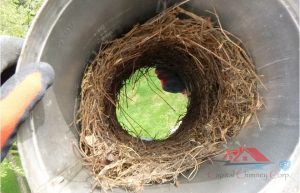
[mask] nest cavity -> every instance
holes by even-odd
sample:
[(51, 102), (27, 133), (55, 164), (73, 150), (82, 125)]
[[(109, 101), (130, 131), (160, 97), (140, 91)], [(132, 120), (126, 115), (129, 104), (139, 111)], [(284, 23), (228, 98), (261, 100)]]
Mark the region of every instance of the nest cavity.
[[(137, 25), (130, 31), (122, 37), (102, 45), (98, 54), (88, 67), (83, 78), (81, 88), (81, 99), (79, 111), (79, 121), (81, 129), (80, 140), (80, 150), (84, 164), (93, 174), (95, 181), (95, 185), (107, 190), (116, 187), (120, 187), (133, 191), (138, 191), (146, 184), (172, 182), (176, 183), (178, 176), (184, 172), (186, 178), (191, 179), (196, 173), (201, 164), (223, 151), (222, 144), (226, 143), (226, 139), (237, 135), (244, 126), (261, 106), (261, 101), (257, 91), (257, 86), (260, 82), (255, 70), (254, 64), (243, 48), (241, 41), (223, 29), (219, 21), (219, 17), (215, 14), (216, 22), (212, 22), (210, 17), (202, 17), (176, 6), (168, 9), (141, 25)], [(167, 139), (158, 141), (146, 141), (133, 137), (126, 132), (117, 120), (116, 109), (118, 102), (118, 95), (126, 80), (139, 69), (154, 67), (158, 63), (179, 73), (186, 86), (189, 102), (186, 113), (178, 130)]]

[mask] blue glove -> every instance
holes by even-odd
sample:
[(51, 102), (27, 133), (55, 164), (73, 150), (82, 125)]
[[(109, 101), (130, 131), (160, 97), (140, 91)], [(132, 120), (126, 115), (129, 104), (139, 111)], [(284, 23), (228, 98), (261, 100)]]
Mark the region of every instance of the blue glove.
[[(44, 95), (46, 90), (54, 82), (54, 70), (49, 64), (40, 62), (38, 63), (32, 63), (20, 68), (18, 72), (11, 77), (1, 86), (0, 107), (0, 131), (1, 153), (1, 163), (12, 144), (17, 132), (17, 129), (22, 122), (28, 117), (29, 113), (35, 105)], [(22, 39), (5, 36), (0, 36), (1, 50), (1, 76), (5, 68), (16, 64), (21, 50), (22, 43)]]
[(162, 67), (158, 65), (156, 65), (156, 67), (155, 72), (157, 76), (161, 83), (163, 90), (167, 92), (174, 93), (181, 93), (185, 94), (186, 90), (185, 85), (177, 73), (171, 70), (164, 67)]

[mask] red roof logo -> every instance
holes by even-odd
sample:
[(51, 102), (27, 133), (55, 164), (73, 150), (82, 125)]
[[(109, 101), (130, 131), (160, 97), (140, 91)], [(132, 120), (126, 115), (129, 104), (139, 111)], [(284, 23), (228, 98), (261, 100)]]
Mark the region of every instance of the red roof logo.
[(260, 151), (253, 147), (248, 147), (246, 148), (242, 147), (237, 148), (239, 149), (227, 150), (226, 150), (225, 154), (223, 157), (223, 161), (227, 161), (228, 162), (227, 165), (238, 164), (260, 164), (269, 163), (270, 161), (267, 157), (260, 152)]

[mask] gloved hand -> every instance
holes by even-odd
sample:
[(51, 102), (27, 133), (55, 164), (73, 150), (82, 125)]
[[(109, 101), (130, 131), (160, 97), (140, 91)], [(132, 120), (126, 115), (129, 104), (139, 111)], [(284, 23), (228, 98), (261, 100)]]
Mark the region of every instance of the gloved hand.
[(159, 66), (161, 65), (156, 65), (156, 67), (155, 72), (158, 78), (159, 79), (160, 79), (161, 84), (164, 91), (172, 93), (180, 93), (185, 94), (186, 92), (185, 84), (183, 82), (177, 73), (165, 67)]
[[(1, 163), (12, 144), (17, 132), (17, 129), (22, 122), (28, 117), (29, 113), (35, 105), (44, 95), (46, 90), (54, 82), (54, 70), (49, 64), (41, 62), (36, 63), (31, 63), (20, 68), (18, 72), (11, 77), (1, 86), (0, 105), (0, 131), (1, 153)], [(22, 39), (5, 36), (0, 36), (1, 56), (1, 74), (4, 69), (11, 65), (16, 64), (22, 45)]]

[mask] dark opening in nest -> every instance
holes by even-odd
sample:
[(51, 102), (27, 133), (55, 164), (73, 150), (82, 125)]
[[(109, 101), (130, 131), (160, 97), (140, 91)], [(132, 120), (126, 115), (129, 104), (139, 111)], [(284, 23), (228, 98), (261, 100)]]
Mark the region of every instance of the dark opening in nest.
[[(90, 169), (95, 178), (95, 184), (105, 189), (120, 187), (135, 191), (140, 190), (144, 184), (161, 183), (171, 181), (175, 182), (181, 173), (190, 169), (189, 179), (195, 175), (200, 164), (222, 151), (221, 144), (225, 143), (227, 137), (235, 136), (262, 104), (257, 91), (258, 78), (253, 63), (244, 50), (240, 47), (241, 42), (228, 32), (222, 29), (217, 16), (217, 22), (213, 24), (209, 18), (200, 17), (177, 6), (168, 9), (142, 25), (137, 25), (123, 37), (115, 40), (103, 46), (93, 62), (86, 71), (82, 83), (81, 100), (79, 112), (79, 121), (81, 125), (80, 148), (85, 166)], [(116, 116), (116, 108), (118, 101), (118, 94), (124, 83), (137, 69), (152, 67), (158, 63), (179, 73), (186, 86), (189, 99), (189, 103), (186, 115), (183, 119), (179, 129), (166, 140), (146, 142), (131, 136), (121, 127)]]

